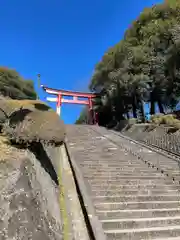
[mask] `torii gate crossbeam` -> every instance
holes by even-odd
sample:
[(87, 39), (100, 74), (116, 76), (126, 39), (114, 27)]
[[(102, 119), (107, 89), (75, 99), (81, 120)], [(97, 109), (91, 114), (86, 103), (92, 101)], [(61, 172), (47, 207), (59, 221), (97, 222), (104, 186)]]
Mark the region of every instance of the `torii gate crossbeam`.
[[(96, 97), (96, 94), (90, 93), (86, 93), (73, 91), (59, 90), (47, 87), (43, 85), (41, 85), (42, 89), (47, 93), (49, 94), (56, 95), (56, 97), (47, 97), (46, 100), (52, 102), (56, 102), (57, 106), (56, 107), (56, 111), (59, 116), (61, 115), (61, 109), (62, 103), (76, 104), (80, 104), (87, 105), (89, 110), (89, 114), (91, 119), (91, 123), (98, 124), (97, 117), (97, 113), (94, 113), (93, 108), (93, 104), (92, 99)], [(70, 96), (74, 99), (68, 99), (62, 98), (65, 96)], [(82, 98), (86, 98), (87, 100), (78, 99), (81, 97)]]

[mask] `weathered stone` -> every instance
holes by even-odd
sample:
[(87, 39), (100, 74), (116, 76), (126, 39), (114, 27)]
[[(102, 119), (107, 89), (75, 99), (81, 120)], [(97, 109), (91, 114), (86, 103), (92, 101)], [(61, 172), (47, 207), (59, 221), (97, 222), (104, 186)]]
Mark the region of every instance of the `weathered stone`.
[[(65, 126), (62, 120), (60, 120), (58, 115), (55, 112), (51, 111), (45, 111), (43, 112), (39, 111), (35, 111), (33, 112), (29, 112), (26, 116), (25, 115), (23, 120), (18, 122), (14, 119), (14, 121), (12, 121), (11, 120), (10, 128), (8, 124), (4, 126), (3, 131), (10, 137), (16, 141), (19, 139), (23, 140), (25, 142), (37, 142), (41, 141), (49, 143), (55, 143), (59, 144), (63, 142), (65, 137)], [(20, 116), (21, 114), (21, 110), (19, 114)], [(14, 122), (16, 122), (14, 126)]]
[(59, 191), (57, 185), (52, 179), (50, 175), (35, 156), (27, 150), (22, 150), (9, 146), (4, 143), (4, 148), (2, 149), (3, 146), (0, 146), (2, 150), (0, 158), (0, 228), (0, 239), (10, 240), (13, 239), (27, 240), (31, 239), (36, 240), (44, 239), (49, 240), (58, 240), (62, 239), (62, 230), (61, 219), (58, 196), (59, 196)]

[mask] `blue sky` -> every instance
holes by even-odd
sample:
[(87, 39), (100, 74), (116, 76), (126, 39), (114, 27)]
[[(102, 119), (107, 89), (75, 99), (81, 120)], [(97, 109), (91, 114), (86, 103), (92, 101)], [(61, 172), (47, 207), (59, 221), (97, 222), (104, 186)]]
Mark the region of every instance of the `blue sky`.
[[(0, 53), (0, 65), (15, 68), (23, 77), (36, 81), (36, 73), (41, 72), (41, 83), (53, 88), (61, 88), (69, 90), (88, 91), (87, 87), (95, 65), (99, 61), (106, 50), (121, 40), (125, 31), (130, 25), (133, 20), (137, 18), (140, 13), (145, 7), (149, 7), (156, 3), (159, 3), (163, 1), (147, 0), (93, 0), (89, 1), (77, 0), (44, 0), (1, 0), (1, 9), (0, 20), (1, 24)], [(69, 124), (74, 122), (80, 113), (82, 106), (65, 104), (62, 108), (62, 117), (65, 122)], [(45, 94), (38, 90), (41, 99), (45, 101)], [(52, 105), (55, 109), (55, 104)]]

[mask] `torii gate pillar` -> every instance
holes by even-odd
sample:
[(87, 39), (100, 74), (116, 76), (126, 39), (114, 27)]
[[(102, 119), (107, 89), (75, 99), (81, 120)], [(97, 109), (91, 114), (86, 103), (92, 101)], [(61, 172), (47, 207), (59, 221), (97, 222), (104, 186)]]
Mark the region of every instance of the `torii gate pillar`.
[(56, 107), (56, 111), (59, 116), (61, 115), (61, 110), (62, 100), (62, 96), (60, 93), (58, 96), (57, 106)]

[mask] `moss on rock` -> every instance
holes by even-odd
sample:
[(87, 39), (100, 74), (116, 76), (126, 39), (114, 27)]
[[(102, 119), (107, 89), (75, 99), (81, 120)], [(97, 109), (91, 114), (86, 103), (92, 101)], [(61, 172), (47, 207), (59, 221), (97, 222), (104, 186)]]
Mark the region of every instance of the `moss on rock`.
[(4, 131), (13, 141), (20, 142), (25, 142), (42, 141), (46, 143), (52, 143), (59, 144), (64, 141), (65, 135), (65, 127), (63, 121), (59, 119), (59, 117), (55, 112), (51, 111), (49, 112), (33, 111), (31, 112), (25, 116), (24, 120), (21, 121), (11, 128), (8, 128), (8, 126), (5, 126)]
[(65, 127), (63, 122), (59, 118), (59, 117), (49, 106), (42, 102), (37, 100), (2, 100), (0, 103), (0, 122), (3, 127), (3, 133), (8, 136), (12, 140), (16, 142), (22, 142), (27, 143), (35, 141), (42, 141), (46, 143), (53, 143), (57, 144), (61, 143), (64, 139), (65, 135)]
[(43, 102), (42, 102), (38, 100), (13, 100), (9, 99), (11, 100), (1, 100), (0, 103), (0, 123), (4, 122), (13, 112), (17, 111), (21, 108), (28, 109), (32, 111), (36, 110), (37, 111), (53, 111), (48, 105)]

